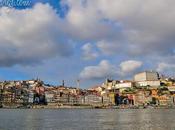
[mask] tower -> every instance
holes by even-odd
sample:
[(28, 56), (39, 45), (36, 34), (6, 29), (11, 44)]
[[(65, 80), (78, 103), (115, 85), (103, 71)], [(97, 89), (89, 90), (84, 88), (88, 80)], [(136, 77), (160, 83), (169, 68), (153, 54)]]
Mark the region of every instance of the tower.
[(77, 83), (77, 89), (81, 88), (80, 87), (80, 80), (78, 78)]
[(65, 81), (63, 79), (62, 81), (62, 85), (64, 88), (65, 84)]

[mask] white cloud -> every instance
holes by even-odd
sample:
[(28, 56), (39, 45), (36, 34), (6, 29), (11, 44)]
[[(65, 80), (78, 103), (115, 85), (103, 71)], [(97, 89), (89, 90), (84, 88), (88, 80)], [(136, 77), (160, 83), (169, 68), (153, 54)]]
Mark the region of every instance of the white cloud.
[(160, 72), (167, 72), (168, 71), (169, 72), (170, 70), (171, 73), (175, 71), (175, 64), (170, 64), (162, 62), (158, 64), (157, 71)]
[[(37, 61), (41, 61), (38, 59), (46, 59), (57, 55), (64, 56), (70, 55), (72, 49), (64, 42), (67, 37), (74, 40), (87, 39), (94, 41), (98, 41), (96, 45), (105, 55), (115, 54), (118, 50), (125, 55), (134, 54), (138, 56), (154, 53), (172, 54), (173, 48), (175, 48), (174, 40), (175, 40), (173, 35), (175, 32), (174, 24), (175, 20), (174, 14), (175, 10), (173, 6), (175, 2), (171, 0), (160, 0), (150, 1), (152, 0), (144, 1), (134, 0), (132, 1), (128, 0), (124, 1), (118, 0), (111, 0), (110, 2), (107, 0), (90, 0), (86, 1), (82, 0), (65, 0), (61, 2), (70, 6), (67, 14), (64, 19), (59, 18), (53, 8), (47, 4), (37, 4), (31, 9), (18, 10), (14, 9), (0, 8), (0, 48), (3, 53), (0, 57), (0, 61), (6, 65), (12, 65), (20, 62), (26, 64), (26, 58), (28, 62)], [(93, 57), (97, 57), (97, 53), (93, 53), (88, 59)], [(120, 39), (126, 39), (125, 43)], [(25, 48), (30, 48), (30, 52)], [(32, 58), (34, 54), (36, 58)], [(101, 39), (105, 40), (100, 41)]]
[[(14, 9), (0, 8), (0, 66), (11, 66), (17, 64), (23, 64), (27, 65), (42, 61), (57, 56), (69, 56), (71, 53), (71, 47), (67, 44), (66, 39), (72, 39), (78, 41), (84, 42), (84, 40), (92, 41), (92, 43), (98, 41), (96, 45), (105, 55), (113, 54), (117, 51), (123, 52), (123, 56), (130, 54), (134, 54), (138, 57), (142, 55), (145, 60), (145, 55), (152, 55), (152, 53), (164, 54), (164, 56), (174, 55), (175, 41), (174, 35), (175, 31), (174, 22), (175, 24), (175, 9), (174, 7), (175, 1), (171, 0), (149, 0), (145, 1), (135, 0), (109, 0), (85, 0), (62, 0), (63, 3), (68, 5), (69, 9), (66, 16), (63, 18), (59, 18), (59, 17), (51, 6), (47, 4), (36, 4), (33, 8), (20, 10)], [(84, 47), (84, 53), (85, 59), (95, 59), (98, 54), (93, 49), (93, 47)], [(133, 69), (132, 67), (121, 67), (122, 72), (127, 72)], [(124, 47), (126, 51), (122, 51)], [(121, 66), (125, 66), (123, 64), (121, 62)], [(118, 41), (116, 43), (112, 41)], [(94, 44), (89, 46), (95, 46)], [(166, 65), (160, 65), (160, 67)], [(125, 42), (120, 42), (124, 40)]]
[(118, 52), (122, 50), (119, 49), (120, 44), (116, 42), (111, 42), (103, 40), (101, 41), (100, 41), (96, 43), (97, 47), (101, 50), (102, 53), (106, 55), (110, 55), (118, 53)]
[(1, 7), (0, 10), (0, 66), (12, 66), (16, 64), (23, 64), (27, 65), (34, 64), (53, 57), (58, 56), (67, 56), (71, 54), (71, 47), (67, 44), (63, 43), (61, 36), (62, 37), (63, 36), (60, 31), (59, 24), (57, 23), (61, 24), (60, 20), (58, 16), (54, 10), (50, 5), (38, 3), (33, 8), (20, 10), (5, 7)]
[(88, 66), (83, 69), (80, 74), (80, 78), (85, 79), (98, 79), (110, 77), (116, 77), (118, 76), (119, 80), (122, 75), (123, 79), (125, 77), (130, 76), (142, 66), (142, 62), (140, 61), (130, 60), (121, 62), (121, 63), (118, 68), (117, 65), (114, 65), (110, 63), (110, 62), (106, 60), (102, 60), (97, 66)]
[[(62, 0), (62, 6), (67, 5), (69, 6), (69, 10), (67, 14), (65, 19), (68, 25), (69, 29), (67, 29), (68, 33), (72, 35), (74, 37), (80, 39), (85, 39), (92, 40), (101, 39), (104, 37), (112, 37), (114, 33), (118, 34), (117, 33), (116, 29), (112, 26), (103, 22), (103, 18), (100, 12), (94, 6), (95, 4), (91, 1), (92, 3), (87, 2), (89, 1), (79, 0), (76, 1), (72, 0)], [(88, 3), (88, 5), (85, 4)], [(77, 31), (74, 31), (75, 30)]]
[(121, 62), (120, 66), (121, 70), (121, 75), (130, 75), (130, 73), (132, 73), (141, 67), (143, 63), (141, 61), (129, 60), (127, 61), (125, 61)]
[(92, 48), (94, 48), (92, 44), (91, 43), (87, 43), (85, 44), (84, 44), (82, 48), (83, 52), (83, 59), (86, 60), (91, 60), (95, 59), (100, 55)]
[(83, 69), (80, 74), (80, 78), (85, 79), (97, 79), (106, 78), (112, 76), (114, 76), (116, 74), (117, 70), (114, 65), (110, 64), (109, 61), (105, 60), (103, 60), (98, 64), (100, 65), (94, 66), (88, 66)]
[[(124, 0), (126, 1), (118, 0), (102, 0), (86, 0), (88, 1), (81, 0), (77, 0), (75, 3), (75, 0), (63, 0), (70, 8), (67, 17), (68, 22), (72, 25), (72, 27), (79, 31), (77, 33), (79, 36), (92, 38), (96, 38), (101, 39), (99, 38), (108, 39), (110, 35), (110, 39), (119, 39), (118, 35), (123, 35), (127, 42), (120, 44), (124, 44), (128, 51), (125, 52), (139, 56), (146, 54), (144, 53), (151, 54), (170, 54), (173, 52), (173, 48), (175, 48), (174, 40), (175, 40), (174, 36), (175, 30), (174, 24), (175, 22), (175, 9), (174, 7), (175, 1), (171, 0), (153, 0), (155, 1), (149, 0), (145, 1), (135, 0)], [(135, 51), (131, 51), (134, 47)], [(117, 26), (115, 25), (119, 25), (119, 29)], [(121, 33), (115, 33), (119, 31)]]

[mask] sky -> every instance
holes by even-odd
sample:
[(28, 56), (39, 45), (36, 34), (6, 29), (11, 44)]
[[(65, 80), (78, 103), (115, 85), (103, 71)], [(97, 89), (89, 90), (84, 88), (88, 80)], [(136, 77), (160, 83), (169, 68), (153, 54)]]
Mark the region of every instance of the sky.
[(133, 75), (138, 72), (148, 70), (153, 70), (163, 74), (174, 76), (175, 68), (175, 13), (175, 0), (147, 0), (145, 1), (139, 0), (57, 0), (0, 0), (0, 80), (22, 80), (39, 78), (47, 83), (58, 85), (62, 83), (62, 80), (65, 80), (65, 85), (70, 86), (76, 86), (76, 82), (79, 78), (81, 88), (86, 88), (103, 83), (106, 78), (117, 79), (132, 79)]

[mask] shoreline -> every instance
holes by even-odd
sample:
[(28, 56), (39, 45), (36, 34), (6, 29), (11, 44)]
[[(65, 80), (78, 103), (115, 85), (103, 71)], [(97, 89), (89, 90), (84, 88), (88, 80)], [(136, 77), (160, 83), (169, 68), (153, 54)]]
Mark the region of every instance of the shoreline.
[(13, 106), (9, 106), (1, 107), (0, 109), (115, 109), (119, 110), (122, 109), (120, 110), (125, 109), (175, 109), (175, 106), (155, 106), (157, 107), (149, 106), (134, 106), (130, 107), (126, 106), (93, 106), (89, 105), (85, 106), (73, 106), (69, 105), (57, 106), (51, 106), (39, 105), (36, 105), (32, 106), (19, 106), (21, 107)]

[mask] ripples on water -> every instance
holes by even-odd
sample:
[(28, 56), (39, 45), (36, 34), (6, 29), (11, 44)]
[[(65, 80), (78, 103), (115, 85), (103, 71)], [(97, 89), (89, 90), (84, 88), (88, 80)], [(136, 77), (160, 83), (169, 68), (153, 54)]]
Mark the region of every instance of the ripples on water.
[(99, 109), (20, 109), (16, 109), (10, 110), (0, 109), (0, 130), (175, 130), (175, 110), (171, 109), (138, 109), (129, 110)]

